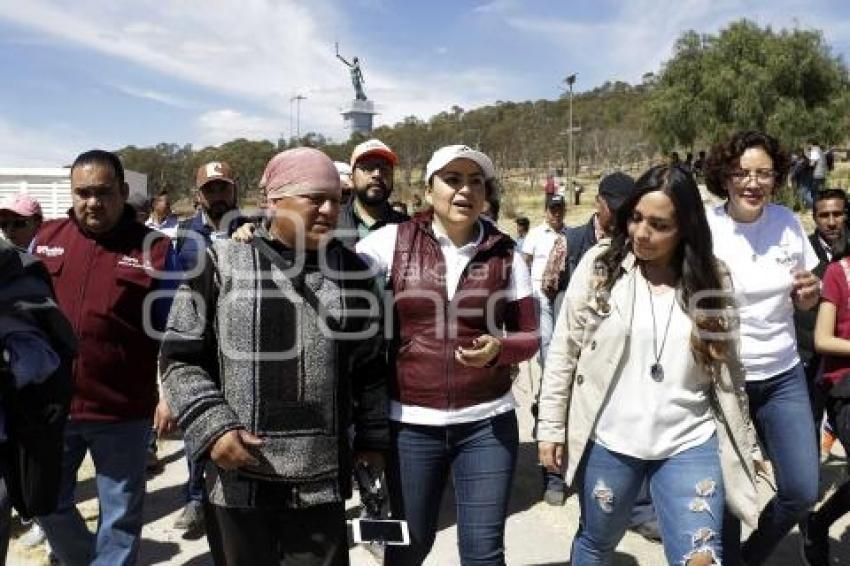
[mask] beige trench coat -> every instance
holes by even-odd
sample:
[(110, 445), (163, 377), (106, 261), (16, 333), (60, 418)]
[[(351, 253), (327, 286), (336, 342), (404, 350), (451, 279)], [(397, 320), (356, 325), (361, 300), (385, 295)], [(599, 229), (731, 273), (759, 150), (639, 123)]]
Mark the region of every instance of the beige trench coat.
[[(566, 482), (572, 484), (624, 352), (630, 334), (637, 264), (633, 255), (628, 255), (621, 264), (623, 273), (612, 290), (610, 299), (600, 301), (596, 296), (594, 266), (595, 260), (608, 246), (603, 242), (588, 251), (577, 267), (566, 292), (550, 346), (541, 385), (536, 440), (565, 444)], [(717, 364), (710, 397), (712, 412), (716, 422), (727, 507), (735, 515), (754, 529), (759, 514), (751, 449), (753, 439), (744, 382), (744, 370), (734, 354), (729, 361)], [(724, 276), (724, 286), (731, 291), (731, 280)]]

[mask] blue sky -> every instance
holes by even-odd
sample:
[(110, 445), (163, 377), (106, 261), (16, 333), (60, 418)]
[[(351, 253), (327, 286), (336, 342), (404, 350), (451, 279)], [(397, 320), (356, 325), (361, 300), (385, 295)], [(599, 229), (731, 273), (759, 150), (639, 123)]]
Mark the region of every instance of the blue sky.
[(713, 33), (741, 16), (775, 28), (798, 26), (821, 29), (837, 54), (850, 55), (850, 4), (839, 1), (774, 0), (767, 2), (721, 0), (633, 1), (455, 0), (121, 0), (11, 0), (0, 4), (0, 71), (6, 80), (0, 92), (0, 166), (62, 165), (80, 151), (93, 147), (149, 146), (159, 142), (214, 146), (232, 138), (273, 139), (290, 133), (290, 97), (299, 92), (307, 97), (301, 105), (301, 131), (317, 131), (338, 140), (346, 137), (338, 111), (353, 95), (346, 68), (334, 56), (335, 41), (345, 57), (359, 56), (365, 76), (365, 91), (379, 109), (378, 123), (394, 123), (411, 114), (425, 119), (456, 104), (466, 109), (500, 100), (554, 99), (560, 94), (562, 77), (578, 72), (577, 90), (587, 90), (610, 80), (639, 81), (644, 72), (655, 71), (671, 55), (674, 42), (687, 29)]

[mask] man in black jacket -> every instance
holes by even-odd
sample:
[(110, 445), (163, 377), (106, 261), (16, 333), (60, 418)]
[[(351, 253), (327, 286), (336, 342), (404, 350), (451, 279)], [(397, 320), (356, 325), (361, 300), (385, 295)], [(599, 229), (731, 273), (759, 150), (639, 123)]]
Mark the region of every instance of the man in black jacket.
[(336, 238), (352, 249), (357, 242), (368, 233), (388, 224), (398, 224), (409, 219), (408, 215), (395, 211), (389, 204), (389, 199), (392, 193), (394, 168), (398, 161), (396, 154), (382, 142), (376, 139), (370, 139), (355, 147), (351, 156), (351, 175), (353, 186), (353, 197), (341, 209), (337, 226)]
[[(809, 238), (812, 246), (820, 261), (812, 271), (817, 277), (822, 278), (827, 266), (833, 259), (833, 248), (838, 245), (848, 245), (848, 235), (846, 225), (847, 194), (841, 189), (828, 189), (818, 193), (812, 209), (816, 228)], [(805, 370), (816, 429), (820, 435), (820, 425), (824, 415), (825, 397), (816, 380), (821, 357), (814, 351), (814, 329), (817, 316), (817, 308), (809, 310), (795, 309), (794, 319), (799, 354)]]

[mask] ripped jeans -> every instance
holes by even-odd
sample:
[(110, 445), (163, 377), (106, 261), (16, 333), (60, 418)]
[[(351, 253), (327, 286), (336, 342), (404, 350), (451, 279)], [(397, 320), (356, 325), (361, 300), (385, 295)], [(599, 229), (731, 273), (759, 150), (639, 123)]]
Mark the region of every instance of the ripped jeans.
[(686, 564), (692, 554), (704, 551), (714, 555), (718, 564), (722, 558), (721, 531), (725, 501), (717, 438), (716, 434), (704, 443), (663, 460), (643, 460), (612, 452), (598, 444), (590, 443), (577, 475), (577, 488), (581, 511), (579, 529), (572, 546), (570, 566), (607, 565), (612, 563), (614, 551), (629, 525), (633, 506), (645, 476), (649, 482), (651, 496), (656, 509), (667, 562), (672, 565)]

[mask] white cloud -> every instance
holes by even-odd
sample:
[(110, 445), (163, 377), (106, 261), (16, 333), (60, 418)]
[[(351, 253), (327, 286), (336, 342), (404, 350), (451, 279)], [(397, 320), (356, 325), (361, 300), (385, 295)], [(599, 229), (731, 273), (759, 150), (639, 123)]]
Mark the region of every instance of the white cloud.
[[(203, 139), (191, 141), (200, 144), (229, 132), (247, 137), (261, 132), (272, 133), (275, 139), (282, 129), (288, 136), (290, 97), (297, 92), (308, 97), (301, 105), (302, 132), (318, 131), (339, 140), (347, 137), (339, 110), (354, 96), (347, 69), (334, 57), (334, 42), (349, 23), (340, 19), (342, 12), (325, 3), (306, 3), (293, 0), (249, 0), (229, 2), (139, 0), (132, 3), (107, 4), (100, 0), (77, 0), (72, 6), (43, 0), (4, 3), (0, 10), (0, 17), (56, 38), (141, 65), (228, 97), (226, 107), (236, 114), (222, 114), (220, 109), (209, 111), (222, 103), (209, 104), (196, 119)], [(383, 58), (381, 53), (365, 53), (358, 50), (365, 78), (365, 91), (379, 106), (378, 123), (393, 123), (411, 114), (424, 118), (457, 104), (467, 108), (505, 97), (505, 74), (485, 69), (468, 69), (461, 77), (405, 69), (408, 75), (390, 76), (376, 63)], [(125, 85), (117, 87), (127, 94), (183, 108), (187, 102), (167, 93)], [(339, 38), (342, 51), (349, 60), (353, 55), (357, 39)], [(379, 10), (384, 3), (374, 0), (366, 0), (365, 5)], [(268, 117), (270, 125), (262, 127), (258, 122)], [(224, 123), (245, 126), (243, 132)]]
[(508, 27), (532, 37), (545, 39), (569, 56), (565, 63), (564, 74), (579, 71), (579, 90), (592, 88), (608, 80), (622, 80), (637, 83), (645, 72), (657, 72), (664, 61), (672, 56), (676, 40), (686, 31), (693, 29), (700, 33), (715, 33), (733, 21), (747, 18), (761, 25), (770, 25), (775, 29), (794, 27), (812, 27), (825, 30), (826, 40), (847, 42), (850, 38), (850, 28), (847, 21), (840, 21), (826, 3), (814, 4), (797, 0), (776, 0), (770, 3), (742, 2), (735, 0), (684, 0), (674, 3), (660, 3), (655, 0), (635, 0), (618, 4), (620, 8), (596, 21), (584, 21), (531, 14), (516, 0), (497, 0), (478, 9), (502, 20)]
[(113, 88), (122, 93), (137, 98), (154, 101), (168, 106), (180, 108), (191, 108), (197, 105), (193, 102), (184, 98), (155, 90), (120, 84), (110, 84)]
[(61, 125), (50, 131), (33, 130), (0, 116), (0, 167), (60, 167), (69, 163), (73, 157), (82, 151), (85, 147), (72, 131), (65, 129)]
[(238, 138), (275, 140), (281, 135), (287, 136), (282, 123), (280, 116), (247, 115), (232, 109), (221, 109), (206, 112), (200, 115), (196, 121), (198, 142), (201, 146), (216, 145)]

